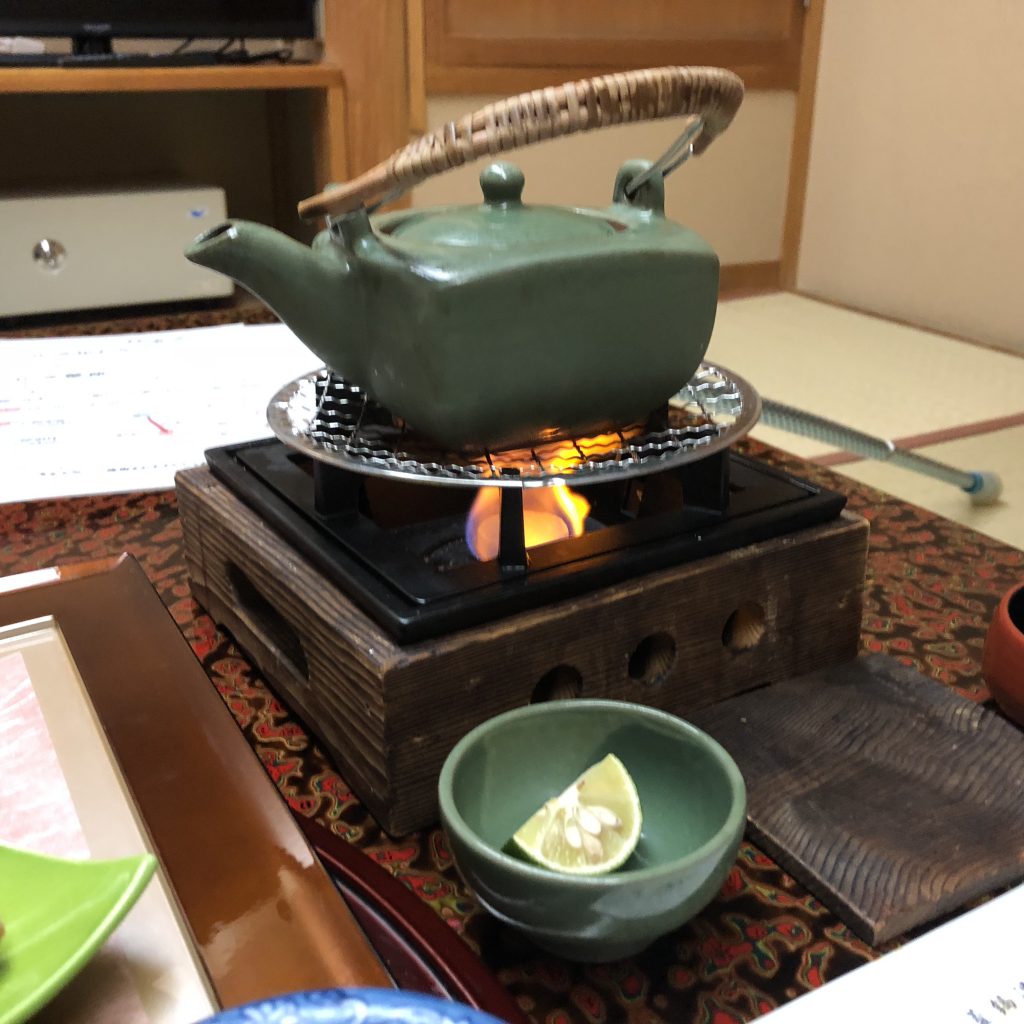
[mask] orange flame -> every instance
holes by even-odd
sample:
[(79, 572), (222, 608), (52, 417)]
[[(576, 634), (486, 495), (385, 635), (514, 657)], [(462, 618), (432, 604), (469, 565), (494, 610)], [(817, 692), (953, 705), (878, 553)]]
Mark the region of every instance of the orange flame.
[(491, 453), (488, 464), (495, 469), (524, 467), (535, 468), (539, 462), (549, 474), (571, 473), (587, 459), (597, 457), (620, 449), (627, 444), (630, 437), (640, 432), (640, 428), (630, 428), (621, 433), (604, 434), (579, 439), (573, 442), (561, 441), (539, 442), (527, 449), (510, 449)]
[[(590, 508), (589, 502), (579, 494), (573, 492), (561, 481), (549, 487), (524, 489), (523, 504), (525, 545), (527, 549), (566, 538), (580, 536), (584, 531), (584, 524)], [(500, 488), (484, 487), (479, 490), (471, 508), (466, 525), (466, 540), (474, 556), (481, 561), (496, 559), (499, 549), (500, 506)]]

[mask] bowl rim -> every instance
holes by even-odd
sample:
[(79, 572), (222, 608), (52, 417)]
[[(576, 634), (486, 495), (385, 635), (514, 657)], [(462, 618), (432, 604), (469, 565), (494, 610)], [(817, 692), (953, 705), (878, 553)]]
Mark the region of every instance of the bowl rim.
[[(341, 1014), (350, 1004), (361, 1003), (371, 1008), (392, 1010), (417, 1009), (434, 1011), (439, 1019), (455, 1024), (503, 1024), (498, 1018), (483, 1009), (437, 995), (408, 988), (384, 988), (377, 986), (344, 985), (295, 990), (262, 997), (235, 1006), (223, 1008), (195, 1024), (238, 1024), (252, 1020), (300, 1020), (292, 1015), (297, 1008), (304, 1022), (321, 1021), (325, 1024), (339, 1024), (355, 1019), (349, 1014)], [(290, 1012), (283, 1016), (270, 1014), (283, 1008)], [(380, 1013), (370, 1013), (374, 1019), (380, 1019)], [(253, 1016), (255, 1011), (263, 1011), (259, 1017)]]
[[(438, 783), (438, 793), (443, 825), (448, 832), (448, 821), (454, 822), (462, 839), (484, 860), (529, 880), (557, 880), (571, 888), (588, 889), (614, 888), (627, 883), (655, 880), (662, 876), (672, 876), (703, 859), (739, 827), (742, 831), (746, 816), (746, 786), (738, 765), (725, 748), (707, 733), (677, 715), (634, 702), (592, 698), (575, 698), (528, 705), (500, 713), (477, 725), (458, 741), (444, 761)], [(659, 720), (697, 740), (713, 754), (725, 772), (733, 799), (724, 823), (702, 845), (669, 863), (650, 867), (615, 871), (601, 875), (580, 875), (562, 874), (518, 859), (483, 841), (456, 808), (453, 792), (453, 782), (456, 764), (480, 735), (508, 721), (543, 714), (558, 714), (589, 708), (623, 710), (633, 716)]]

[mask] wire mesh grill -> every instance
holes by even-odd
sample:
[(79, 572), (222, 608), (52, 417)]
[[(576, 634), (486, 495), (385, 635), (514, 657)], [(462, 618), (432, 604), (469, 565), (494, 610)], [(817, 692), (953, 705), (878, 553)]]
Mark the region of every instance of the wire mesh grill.
[(760, 398), (749, 383), (725, 368), (702, 363), (690, 382), (664, 407), (646, 420), (592, 437), (551, 439), (509, 450), (450, 451), (408, 427), (357, 387), (325, 368), (286, 384), (272, 399), (267, 412), (270, 427), (281, 441), (320, 460), (351, 471), (449, 485), (536, 487), (571, 480), (573, 486), (660, 471), (708, 456), (742, 438), (756, 424), (761, 408)]

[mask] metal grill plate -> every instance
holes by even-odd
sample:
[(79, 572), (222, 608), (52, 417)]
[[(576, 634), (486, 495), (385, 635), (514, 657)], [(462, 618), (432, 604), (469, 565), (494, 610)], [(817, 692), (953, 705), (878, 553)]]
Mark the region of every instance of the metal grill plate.
[(748, 382), (725, 368), (704, 363), (664, 410), (647, 422), (595, 437), (542, 441), (528, 447), (498, 451), (451, 451), (409, 429), (363, 391), (325, 368), (286, 384), (271, 400), (267, 413), (269, 425), (279, 440), (319, 460), (353, 472), (444, 485), (535, 487), (570, 481), (576, 486), (662, 471), (700, 459), (729, 446), (747, 434), (757, 422), (761, 408), (760, 396)]

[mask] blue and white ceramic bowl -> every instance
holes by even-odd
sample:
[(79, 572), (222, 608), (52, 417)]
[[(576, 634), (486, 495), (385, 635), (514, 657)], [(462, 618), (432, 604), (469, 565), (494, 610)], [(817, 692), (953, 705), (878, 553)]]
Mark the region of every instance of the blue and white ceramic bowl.
[(199, 1024), (503, 1024), (492, 1016), (459, 1003), (407, 991), (384, 989), (352, 988), (307, 991), (283, 995), (226, 1010)]

